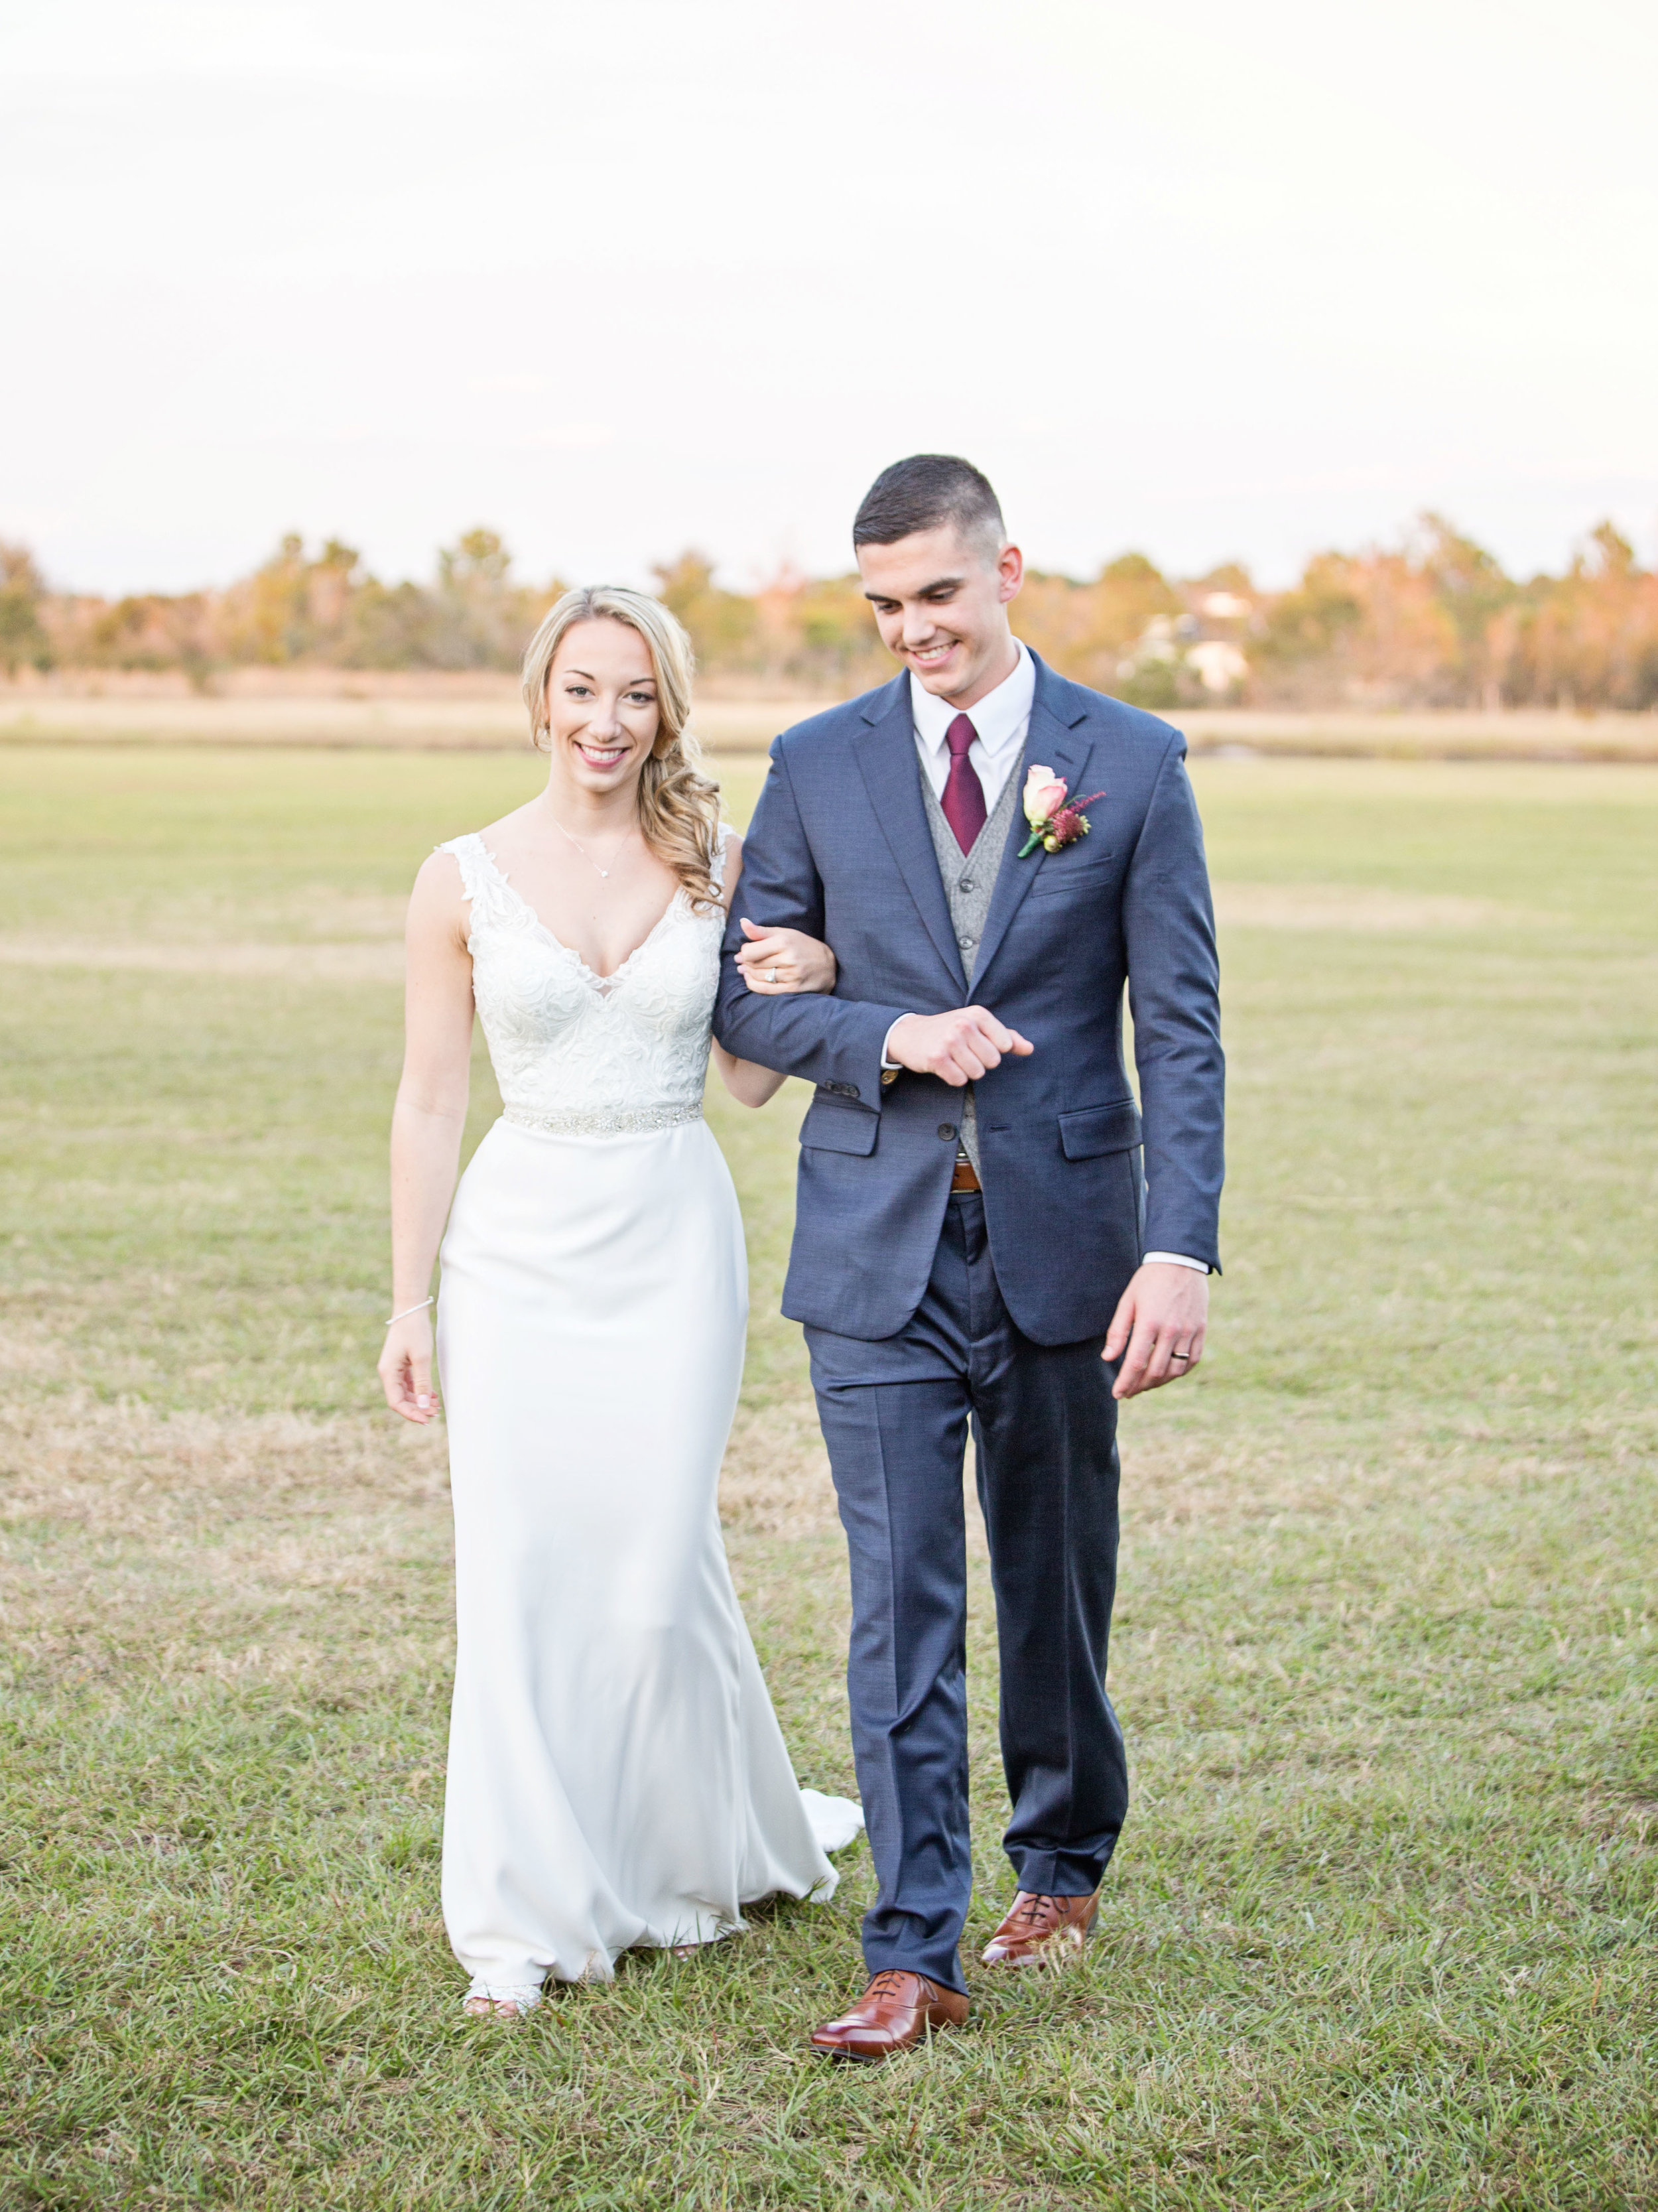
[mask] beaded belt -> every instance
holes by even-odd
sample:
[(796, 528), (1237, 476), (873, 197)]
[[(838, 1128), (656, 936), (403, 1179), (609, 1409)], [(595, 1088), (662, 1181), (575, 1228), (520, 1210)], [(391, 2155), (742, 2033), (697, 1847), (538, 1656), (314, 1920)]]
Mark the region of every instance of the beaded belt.
[(699, 1099), (692, 1103), (640, 1109), (561, 1109), (542, 1113), (512, 1106), (505, 1107), (501, 1119), (514, 1126), (550, 1133), (573, 1135), (600, 1135), (646, 1133), (695, 1123), (703, 1119), (703, 1105)]

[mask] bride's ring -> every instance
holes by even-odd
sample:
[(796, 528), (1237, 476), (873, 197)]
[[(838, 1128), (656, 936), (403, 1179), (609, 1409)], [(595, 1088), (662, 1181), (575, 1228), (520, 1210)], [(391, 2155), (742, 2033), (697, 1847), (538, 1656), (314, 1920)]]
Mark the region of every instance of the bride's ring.
[(768, 982), (774, 985), (778, 979), (776, 968), (773, 967), (767, 970), (765, 979)]

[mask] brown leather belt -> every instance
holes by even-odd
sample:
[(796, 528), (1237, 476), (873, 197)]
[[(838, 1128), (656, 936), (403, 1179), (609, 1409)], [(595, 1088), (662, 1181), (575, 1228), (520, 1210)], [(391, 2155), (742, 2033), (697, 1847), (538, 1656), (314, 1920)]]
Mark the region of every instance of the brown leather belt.
[(956, 1164), (950, 1188), (952, 1194), (963, 1193), (977, 1193), (982, 1189), (979, 1176), (970, 1160), (959, 1157)]

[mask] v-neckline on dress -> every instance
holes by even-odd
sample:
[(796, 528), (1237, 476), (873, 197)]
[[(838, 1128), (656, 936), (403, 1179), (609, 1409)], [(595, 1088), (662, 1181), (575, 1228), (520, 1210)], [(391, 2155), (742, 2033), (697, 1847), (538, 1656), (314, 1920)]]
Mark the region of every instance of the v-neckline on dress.
[(635, 959), (646, 950), (669, 920), (683, 895), (683, 885), (677, 885), (660, 915), (647, 933), (613, 971), (603, 975), (591, 967), (578, 951), (557, 937), (524, 896), (478, 834), (477, 846), (500, 884), (505, 888), (536, 929), (559, 951), (570, 959), (602, 1001), (608, 1001)]

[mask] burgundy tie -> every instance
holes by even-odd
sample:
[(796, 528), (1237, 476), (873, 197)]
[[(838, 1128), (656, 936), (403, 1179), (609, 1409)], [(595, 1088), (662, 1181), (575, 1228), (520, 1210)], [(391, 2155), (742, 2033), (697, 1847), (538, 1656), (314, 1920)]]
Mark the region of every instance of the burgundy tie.
[(987, 811), (982, 786), (968, 755), (977, 734), (970, 719), (963, 713), (954, 719), (945, 733), (950, 762), (940, 808), (964, 854), (970, 851), (986, 822)]

